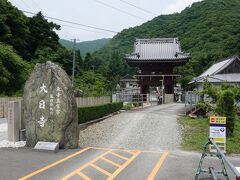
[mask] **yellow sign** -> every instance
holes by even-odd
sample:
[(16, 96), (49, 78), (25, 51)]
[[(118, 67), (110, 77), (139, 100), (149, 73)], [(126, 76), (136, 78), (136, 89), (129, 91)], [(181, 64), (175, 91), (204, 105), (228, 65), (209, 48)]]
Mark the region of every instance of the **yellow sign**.
[(221, 117), (214, 116), (210, 117), (210, 124), (226, 124), (226, 117)]

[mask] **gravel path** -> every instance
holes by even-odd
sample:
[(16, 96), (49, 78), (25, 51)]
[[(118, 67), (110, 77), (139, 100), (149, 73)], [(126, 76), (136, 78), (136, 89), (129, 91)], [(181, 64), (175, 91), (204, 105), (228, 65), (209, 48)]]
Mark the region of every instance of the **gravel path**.
[(151, 150), (161, 150), (165, 149), (172, 150), (179, 148), (181, 138), (180, 135), (180, 128), (177, 124), (176, 119), (178, 114), (182, 114), (184, 111), (184, 104), (170, 104), (168, 105), (164, 105), (147, 108), (141, 110), (129, 111), (124, 112), (107, 119), (101, 122), (92, 125), (81, 131), (80, 132), (80, 146), (84, 147), (89, 146), (112, 148), (124, 148), (128, 149)]

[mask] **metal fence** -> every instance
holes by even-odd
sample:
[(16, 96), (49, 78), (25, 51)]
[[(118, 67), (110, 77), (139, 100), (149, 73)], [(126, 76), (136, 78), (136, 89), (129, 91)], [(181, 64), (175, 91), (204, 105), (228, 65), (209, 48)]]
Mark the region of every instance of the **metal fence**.
[[(136, 102), (143, 103), (152, 104), (173, 103), (174, 101), (174, 94), (164, 94), (164, 96), (157, 96), (156, 93), (145, 94), (135, 93), (137, 94), (121, 93), (115, 93), (117, 94), (113, 94), (112, 99), (114, 103), (114, 101), (121, 102), (127, 102), (132, 103)], [(161, 100), (164, 98), (164, 101)]]
[(120, 94), (116, 94), (116, 101), (123, 102), (128, 102), (133, 103), (138, 102), (142, 103), (151, 101), (149, 99), (149, 95), (147, 94), (124, 94), (120, 93), (122, 94), (118, 93)]
[(195, 109), (197, 105), (200, 100), (200, 96), (192, 91), (187, 91), (183, 93), (184, 100), (185, 104), (185, 112), (186, 114), (190, 113)]

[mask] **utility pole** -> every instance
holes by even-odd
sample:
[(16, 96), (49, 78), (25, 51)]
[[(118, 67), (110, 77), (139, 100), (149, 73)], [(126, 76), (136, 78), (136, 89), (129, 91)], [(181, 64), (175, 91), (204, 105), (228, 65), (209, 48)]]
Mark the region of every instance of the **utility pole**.
[(75, 54), (76, 48), (76, 44), (77, 40), (75, 37), (73, 40), (73, 59), (72, 74), (72, 85), (74, 88), (74, 84), (75, 72), (75, 66), (76, 52)]

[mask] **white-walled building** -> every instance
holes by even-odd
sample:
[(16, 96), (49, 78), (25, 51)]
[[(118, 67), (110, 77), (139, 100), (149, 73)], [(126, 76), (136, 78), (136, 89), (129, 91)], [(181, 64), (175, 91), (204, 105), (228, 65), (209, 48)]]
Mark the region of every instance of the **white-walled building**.
[(235, 85), (240, 86), (240, 57), (238, 56), (234, 56), (227, 58), (216, 63), (212, 65), (212, 66), (199, 76), (193, 79), (189, 84), (196, 84), (196, 88), (200, 91), (203, 90), (203, 84), (205, 79), (207, 78), (208, 82), (209, 82), (216, 86), (221, 86), (222, 83), (228, 83), (232, 85)]

